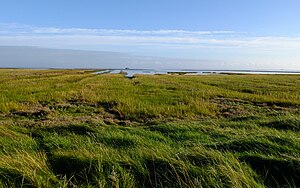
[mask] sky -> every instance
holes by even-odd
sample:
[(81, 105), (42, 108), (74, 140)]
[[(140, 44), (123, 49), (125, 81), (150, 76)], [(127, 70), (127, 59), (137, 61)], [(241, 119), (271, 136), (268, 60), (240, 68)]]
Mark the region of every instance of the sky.
[(128, 0), (124, 1), (118, 0), (25, 0), (0, 0), (0, 46), (33, 46), (49, 48), (121, 52), (137, 55), (173, 58), (199, 59), (211, 61), (212, 60), (244, 65), (249, 63), (253, 69), (257, 67), (280, 69), (300, 70), (300, 0), (294, 0)]

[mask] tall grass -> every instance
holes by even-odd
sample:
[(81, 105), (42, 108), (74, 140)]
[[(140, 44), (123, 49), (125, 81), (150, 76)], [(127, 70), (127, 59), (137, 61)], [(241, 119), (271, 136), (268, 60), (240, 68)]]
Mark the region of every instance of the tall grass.
[(1, 69), (0, 74), (0, 187), (210, 187), (300, 187), (300, 107), (300, 77), (293, 75), (233, 75), (187, 76), (166, 75), (154, 76), (138, 76), (131, 80), (119, 75), (96, 75), (80, 70), (17, 70)]

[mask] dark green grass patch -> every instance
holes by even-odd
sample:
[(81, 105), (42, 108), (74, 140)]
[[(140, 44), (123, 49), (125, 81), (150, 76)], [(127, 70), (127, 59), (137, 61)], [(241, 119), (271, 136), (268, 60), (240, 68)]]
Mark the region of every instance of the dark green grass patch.
[(287, 131), (289, 130), (299, 132), (300, 130), (300, 118), (298, 117), (289, 117), (291, 118), (277, 119), (267, 122), (263, 122), (259, 125), (263, 126), (280, 130), (284, 130)]
[(241, 159), (245, 161), (249, 164), (250, 164), (253, 169), (261, 175), (264, 179), (265, 184), (269, 187), (299, 187), (300, 185), (300, 161), (295, 159), (293, 159), (269, 157), (258, 155), (246, 155), (241, 157)]

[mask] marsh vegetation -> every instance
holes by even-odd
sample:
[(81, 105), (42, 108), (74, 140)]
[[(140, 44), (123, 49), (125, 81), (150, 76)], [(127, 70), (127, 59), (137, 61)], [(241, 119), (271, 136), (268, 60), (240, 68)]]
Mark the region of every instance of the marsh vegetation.
[(300, 75), (217, 75), (195, 76), (171, 75), (137, 75), (132, 79), (125, 78), (121, 75), (96, 75), (87, 70), (35, 70), (4, 69), (0, 71), (0, 187), (152, 187), (300, 187)]

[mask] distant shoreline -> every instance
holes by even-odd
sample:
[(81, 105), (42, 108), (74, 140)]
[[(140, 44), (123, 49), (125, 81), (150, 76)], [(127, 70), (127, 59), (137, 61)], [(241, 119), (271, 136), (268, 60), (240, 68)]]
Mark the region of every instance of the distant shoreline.
[(249, 74), (266, 75), (264, 74), (273, 75), (300, 75), (300, 72), (282, 71), (268, 71), (264, 70), (264, 71), (243, 70), (194, 70), (188, 69), (190, 70), (174, 69), (165, 69), (160, 70), (154, 69), (106, 69), (92, 73), (95, 74), (124, 74), (124, 76), (128, 78), (132, 78), (136, 75), (185, 75), (189, 76), (198, 75), (219, 75), (240, 74), (244, 75)]
[(0, 69), (19, 69), (40, 70), (80, 70), (101, 71), (115, 71), (119, 70), (128, 71), (156, 71), (177, 72), (188, 72), (186, 73), (195, 72), (205, 72), (232, 73), (245, 73), (258, 74), (262, 73), (273, 74), (279, 73), (280, 74), (284, 73), (293, 74), (300, 74), (300, 70), (294, 70), (296, 71), (290, 70), (262, 70), (256, 69), (258, 70), (236, 69), (154, 69), (144, 68), (146, 69), (140, 68), (90, 68), (55, 68), (31, 67), (0, 67)]

